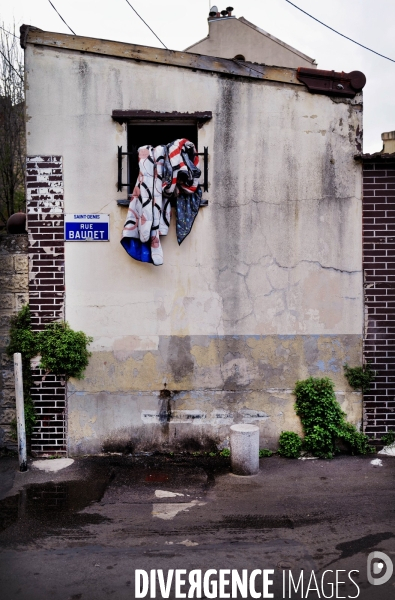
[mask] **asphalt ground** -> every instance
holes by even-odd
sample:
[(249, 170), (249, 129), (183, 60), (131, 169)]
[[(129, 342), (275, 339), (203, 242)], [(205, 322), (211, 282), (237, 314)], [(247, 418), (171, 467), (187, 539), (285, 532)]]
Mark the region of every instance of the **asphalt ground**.
[[(152, 570), (155, 576), (145, 598), (163, 598), (167, 595), (163, 586), (172, 575), (168, 598), (188, 597), (190, 572), (194, 571), (190, 596), (208, 598), (244, 597), (239, 589), (225, 583), (246, 569), (246, 597), (301, 598), (352, 598), (386, 600), (395, 597), (395, 574), (384, 584), (373, 585), (367, 579), (367, 559), (371, 557), (371, 581), (381, 582), (395, 561), (394, 494), (395, 458), (381, 456), (381, 467), (371, 463), (378, 456), (360, 457), (343, 456), (330, 460), (293, 460), (274, 456), (260, 460), (260, 473), (252, 478), (231, 475), (229, 459), (205, 456), (108, 456), (77, 458), (72, 465), (55, 473), (38, 472), (30, 462), (28, 473), (19, 473), (16, 458), (0, 458), (0, 600), (123, 600), (135, 598), (135, 570), (146, 571), (139, 580), (142, 586)], [(382, 552), (385, 558), (372, 556), (372, 552)], [(266, 571), (267, 586), (265, 590), (262, 571)], [(157, 570), (162, 570), (162, 588)], [(214, 589), (221, 578), (222, 588)]]

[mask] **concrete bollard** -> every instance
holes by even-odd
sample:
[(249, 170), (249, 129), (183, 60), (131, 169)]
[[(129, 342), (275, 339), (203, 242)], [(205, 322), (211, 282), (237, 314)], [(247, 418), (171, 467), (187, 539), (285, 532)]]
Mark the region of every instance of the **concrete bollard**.
[(259, 429), (257, 425), (243, 424), (237, 424), (230, 427), (231, 468), (233, 473), (239, 475), (256, 475), (259, 471)]

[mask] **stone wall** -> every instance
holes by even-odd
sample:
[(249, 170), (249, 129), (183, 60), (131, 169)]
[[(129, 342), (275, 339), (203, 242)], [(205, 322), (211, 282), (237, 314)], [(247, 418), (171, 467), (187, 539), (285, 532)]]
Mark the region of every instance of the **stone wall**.
[(13, 361), (8, 358), (5, 352), (9, 339), (10, 318), (20, 310), (24, 304), (28, 303), (28, 239), (26, 234), (16, 235), (6, 235), (0, 236), (0, 346), (1, 360), (0, 383), (0, 448), (16, 449), (16, 442), (10, 437), (10, 425), (15, 415), (15, 399), (14, 384)]

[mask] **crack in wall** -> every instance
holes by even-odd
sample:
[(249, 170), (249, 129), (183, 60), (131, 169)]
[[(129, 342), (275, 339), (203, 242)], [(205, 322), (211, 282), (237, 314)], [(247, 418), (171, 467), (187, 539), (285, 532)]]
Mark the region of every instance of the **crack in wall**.
[(276, 202), (271, 202), (261, 198), (257, 198), (256, 196), (249, 198), (247, 202), (238, 202), (233, 204), (228, 202), (224, 204), (217, 200), (213, 201), (212, 204), (219, 208), (229, 210), (227, 209), (249, 206), (252, 201), (255, 204), (264, 204), (281, 207), (286, 203), (290, 205), (295, 204), (295, 205), (303, 203), (318, 203), (330, 199), (337, 202), (349, 201), (353, 200), (360, 201), (362, 197), (351, 196), (341, 197), (329, 194), (324, 194), (318, 198), (314, 197), (296, 198), (297, 199), (288, 198), (281, 198)]

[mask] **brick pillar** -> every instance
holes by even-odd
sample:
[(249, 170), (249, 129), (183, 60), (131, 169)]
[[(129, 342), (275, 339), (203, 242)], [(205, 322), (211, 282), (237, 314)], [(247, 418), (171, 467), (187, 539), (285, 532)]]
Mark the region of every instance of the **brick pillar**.
[[(42, 330), (47, 323), (64, 319), (64, 246), (63, 173), (62, 156), (31, 156), (27, 157), (26, 186), (27, 223), (29, 238), (29, 294), (33, 328), (37, 331)], [(37, 454), (66, 454), (66, 389), (64, 379), (48, 374), (44, 379), (44, 373), (38, 369), (33, 369), (34, 386), (32, 390), (32, 397), (35, 405), (38, 421), (32, 437), (32, 451)]]
[(369, 394), (364, 395), (365, 423), (365, 431), (378, 445), (382, 435), (391, 429), (395, 430), (395, 155), (368, 155), (364, 157), (363, 176), (364, 197), (363, 202), (363, 245), (364, 249), (363, 260), (365, 284), (365, 336), (364, 351), (365, 359), (372, 363), (372, 368), (377, 371), (377, 377)]

